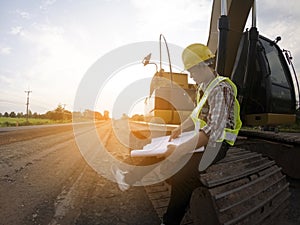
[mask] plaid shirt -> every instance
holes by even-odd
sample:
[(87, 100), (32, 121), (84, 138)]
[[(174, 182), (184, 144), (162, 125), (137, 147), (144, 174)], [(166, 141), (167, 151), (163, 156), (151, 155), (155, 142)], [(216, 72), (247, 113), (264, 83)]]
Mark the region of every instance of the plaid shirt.
[(232, 88), (230, 84), (226, 81), (222, 81), (215, 87), (214, 87), (209, 95), (207, 100), (201, 111), (199, 117), (208, 124), (201, 129), (209, 136), (209, 140), (214, 142), (221, 138), (222, 134), (223, 134), (224, 128), (228, 128), (233, 129), (234, 127), (234, 93)]

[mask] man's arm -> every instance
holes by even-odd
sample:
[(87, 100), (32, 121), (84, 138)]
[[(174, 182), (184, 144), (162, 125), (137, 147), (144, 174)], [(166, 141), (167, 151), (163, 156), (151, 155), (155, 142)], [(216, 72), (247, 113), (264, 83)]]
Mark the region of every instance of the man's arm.
[(190, 116), (180, 125), (181, 127), (182, 132), (190, 131), (194, 129), (194, 123), (191, 118)]
[(173, 130), (172, 129), (172, 133), (171, 133), (169, 141), (171, 141), (171, 140), (176, 138), (183, 132), (190, 131), (194, 129), (194, 123), (191, 118), (190, 115), (183, 123)]
[(197, 143), (197, 147), (195, 148), (201, 148), (199, 147), (206, 146), (208, 143), (209, 137), (204, 131), (200, 131), (199, 134), (198, 142)]
[(176, 149), (177, 148), (180, 146), (182, 147), (182, 145), (189, 146), (193, 146), (192, 148), (184, 149), (187, 150), (190, 152), (193, 152), (194, 150), (199, 148), (208, 144), (209, 137), (202, 131), (201, 130), (198, 134), (198, 139), (195, 139), (193, 138), (179, 145), (177, 145), (171, 144), (167, 146), (167, 151), (161, 156), (159, 157), (167, 157), (173, 153)]
[[(209, 107), (209, 118), (206, 125), (199, 132), (198, 142), (197, 143), (196, 148), (208, 145), (208, 141), (217, 141), (221, 136), (226, 125), (230, 109), (232, 105), (234, 100), (234, 96), (232, 88), (228, 85), (229, 86), (217, 86), (212, 92), (208, 99)], [(165, 156), (170, 156), (176, 148), (176, 145), (169, 145)], [(192, 124), (193, 125), (192, 119), (190, 117), (182, 124), (185, 128)], [(178, 129), (176, 132), (182, 131), (181, 130), (180, 126), (174, 130)], [(181, 132), (177, 135), (179, 136)], [(193, 149), (190, 150), (193, 151)]]

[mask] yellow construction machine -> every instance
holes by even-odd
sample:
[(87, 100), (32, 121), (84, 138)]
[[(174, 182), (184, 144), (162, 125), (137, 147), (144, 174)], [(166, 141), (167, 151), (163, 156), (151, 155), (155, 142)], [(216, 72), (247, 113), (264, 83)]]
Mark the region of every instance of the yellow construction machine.
[[(292, 59), (290, 51), (281, 49), (276, 43), (282, 38), (278, 37), (273, 41), (259, 34), (256, 24), (256, 9), (254, 0), (213, 0), (209, 36), (207, 45), (216, 55), (216, 59), (215, 66), (218, 73), (223, 76), (230, 77), (236, 85), (238, 89), (238, 97), (241, 107), (241, 117), (244, 125), (261, 126), (273, 126), (281, 124), (291, 124), (296, 122), (296, 111), (299, 107), (299, 89), (298, 80), (291, 59)], [(162, 68), (154, 74), (150, 89), (150, 99), (147, 103), (147, 111), (148, 118), (151, 117), (161, 118), (166, 124), (178, 124), (186, 118), (194, 107), (195, 85), (188, 83), (187, 74), (181, 73), (173, 73), (170, 64), (170, 71), (167, 72)], [(244, 29), (249, 15), (252, 8), (252, 26), (248, 29)], [(144, 59), (144, 64), (149, 63), (149, 57)]]
[[(216, 70), (220, 75), (228, 77), (235, 83), (238, 89), (238, 97), (241, 107), (241, 117), (243, 125), (260, 126), (264, 127), (295, 123), (297, 110), (299, 106), (299, 86), (289, 51), (281, 49), (277, 44), (281, 37), (277, 37), (273, 40), (260, 35), (256, 26), (256, 9), (255, 0), (213, 0), (209, 37), (207, 45), (216, 56), (215, 65)], [(207, 169), (200, 177), (204, 186), (195, 190), (191, 199), (190, 206), (193, 224), (258, 224), (263, 225), (276, 223), (278, 215), (287, 208), (289, 199), (289, 186), (281, 170), (271, 158), (276, 160), (285, 172), (297, 173), (295, 177), (299, 177), (298, 162), (291, 163), (291, 159), (299, 157), (298, 145), (283, 152), (284, 147), (278, 143), (271, 146), (270, 142), (247, 141), (241, 141), (229, 150), (225, 158)], [(196, 86), (188, 83), (188, 75), (183, 73), (174, 73), (169, 62), (170, 67), (168, 73), (160, 67), (153, 77), (150, 88), (150, 96), (147, 100), (147, 113), (145, 118), (152, 122), (154, 118), (160, 118), (155, 121), (167, 124), (180, 124), (190, 113), (194, 109)], [(139, 144), (138, 148), (151, 141), (151, 136), (139, 141), (135, 133), (143, 134), (147, 129), (133, 133), (131, 142)], [(252, 25), (249, 29), (245, 29), (245, 25), (252, 8)], [(144, 65), (150, 63), (150, 55), (144, 59)], [(214, 222), (207, 223), (207, 218)]]

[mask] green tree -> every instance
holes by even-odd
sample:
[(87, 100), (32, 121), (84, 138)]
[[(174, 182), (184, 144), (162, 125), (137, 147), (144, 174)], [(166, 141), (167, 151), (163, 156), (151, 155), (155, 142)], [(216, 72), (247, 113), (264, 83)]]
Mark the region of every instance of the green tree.
[(86, 109), (83, 113), (84, 117), (89, 119), (93, 119), (94, 117), (94, 112), (92, 110)]
[(47, 113), (40, 117), (49, 119), (54, 120), (63, 120), (64, 109), (63, 108), (61, 104), (59, 104), (56, 109), (55, 109), (52, 111), (45, 112)]
[(17, 117), (20, 118), (24, 117), (24, 116), (23, 112), (19, 112), (18, 114), (17, 112)]
[(34, 112), (32, 115), (32, 118), (38, 118), (40, 116), (36, 113), (38, 112)]
[(81, 112), (77, 111), (75, 111), (74, 113), (73, 111), (73, 116), (77, 119), (84, 117), (83, 116)]
[(98, 120), (103, 120), (103, 115), (99, 112), (95, 112), (95, 119)]
[(9, 115), (9, 117), (14, 118), (16, 117), (16, 113), (15, 112), (11, 112)]
[(145, 119), (144, 120), (144, 115), (143, 115), (136, 114), (132, 116), (131, 119), (131, 120), (136, 121), (144, 121)]
[(109, 111), (105, 110), (104, 113), (104, 118), (105, 120), (109, 120), (110, 119), (109, 116)]
[(127, 119), (129, 118), (127, 114), (125, 113), (123, 113), (121, 119), (124, 119), (122, 120)]
[(72, 112), (64, 109), (63, 114), (63, 120), (72, 120)]
[(64, 109), (60, 103), (54, 111), (53, 114), (53, 119), (56, 120), (63, 120), (63, 115)]

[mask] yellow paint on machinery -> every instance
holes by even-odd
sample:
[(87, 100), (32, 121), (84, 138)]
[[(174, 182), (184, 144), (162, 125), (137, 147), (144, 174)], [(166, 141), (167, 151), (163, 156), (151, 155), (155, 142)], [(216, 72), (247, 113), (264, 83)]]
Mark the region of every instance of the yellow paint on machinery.
[(179, 124), (185, 120), (189, 115), (193, 109), (195, 105), (194, 104), (196, 92), (196, 85), (188, 83), (188, 75), (183, 73), (165, 72), (162, 68), (160, 71), (156, 72), (152, 80), (150, 88), (150, 96), (147, 101), (148, 106), (147, 107), (146, 118), (151, 118), (158, 121), (163, 122), (167, 124)]
[(254, 114), (246, 115), (245, 119), (247, 125), (255, 126), (270, 125), (288, 124), (292, 124), (296, 122), (296, 115), (294, 114), (280, 114), (268, 113), (265, 113), (261, 114)]

